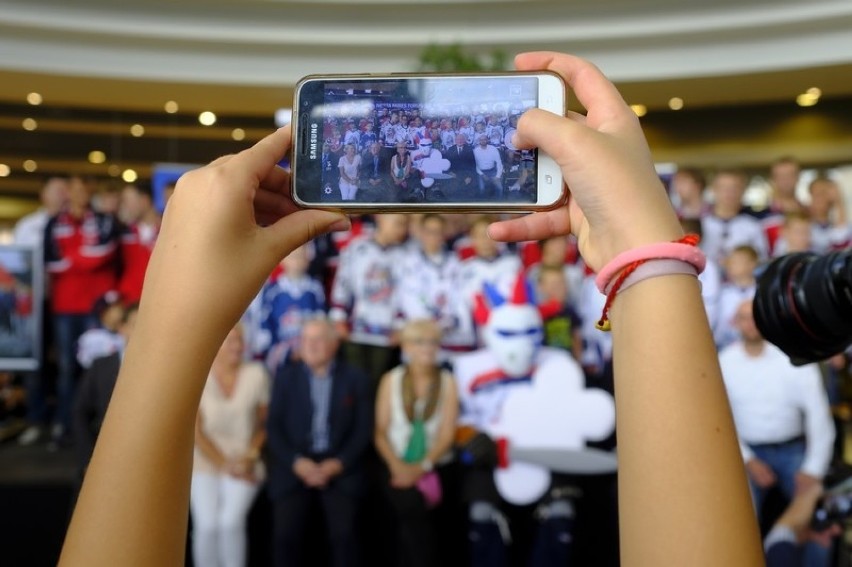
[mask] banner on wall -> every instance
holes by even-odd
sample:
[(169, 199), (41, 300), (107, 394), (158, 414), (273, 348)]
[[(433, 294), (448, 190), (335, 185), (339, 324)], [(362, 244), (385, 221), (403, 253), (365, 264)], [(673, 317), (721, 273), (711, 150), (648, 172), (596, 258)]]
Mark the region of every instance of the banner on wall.
[(38, 369), (41, 355), (42, 335), (42, 302), (44, 286), (43, 267), (40, 250), (34, 246), (10, 245), (0, 245), (0, 371), (25, 371)]

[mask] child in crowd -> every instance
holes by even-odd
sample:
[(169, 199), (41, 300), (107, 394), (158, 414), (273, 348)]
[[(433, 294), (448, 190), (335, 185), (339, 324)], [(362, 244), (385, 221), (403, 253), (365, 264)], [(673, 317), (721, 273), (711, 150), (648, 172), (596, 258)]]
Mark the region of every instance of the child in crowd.
[(117, 292), (111, 291), (98, 300), (94, 308), (94, 314), (98, 321), (98, 326), (84, 332), (78, 340), (77, 353), (77, 360), (83, 369), (88, 369), (95, 359), (110, 355), (121, 350), (124, 345), (124, 340), (118, 331), (124, 317), (124, 307)]
[(555, 268), (563, 272), (566, 283), (567, 294), (566, 301), (573, 306), (579, 301), (579, 292), (582, 281), (585, 275), (585, 268), (582, 262), (578, 258), (575, 239), (564, 236), (557, 236), (539, 241), (537, 245), (541, 255), (539, 262), (530, 266), (528, 272), (529, 280), (534, 284), (539, 283), (539, 274), (544, 267), (550, 267)]
[(756, 282), (755, 271), (759, 262), (758, 253), (752, 246), (743, 245), (735, 248), (726, 258), (723, 264), (725, 279), (720, 290), (718, 302), (718, 319), (714, 331), (714, 338), (718, 348), (720, 349), (738, 340), (739, 333), (733, 323), (737, 308), (744, 301), (754, 297)]
[(575, 360), (582, 361), (583, 352), (582, 329), (582, 322), (579, 316), (566, 299), (572, 294), (569, 285), (563, 270), (556, 266), (542, 265), (538, 271), (537, 281), (539, 308), (542, 316), (544, 331), (544, 345), (559, 348), (571, 353)]
[(671, 181), (672, 198), (679, 218), (684, 219), (699, 219), (709, 213), (711, 207), (704, 197), (706, 182), (704, 175), (697, 168), (681, 168), (675, 173)]
[(308, 245), (302, 245), (291, 252), (279, 264), (282, 270), (280, 274), (266, 284), (260, 294), (260, 327), (255, 347), (272, 375), (284, 361), (298, 356), (298, 342), (303, 322), (324, 313), (326, 308), (325, 294), (321, 283), (307, 274), (309, 263)]
[(848, 220), (843, 194), (837, 182), (827, 178), (816, 178), (809, 186), (811, 201), (809, 208), (809, 212), (812, 223), (813, 249), (819, 253), (841, 249), (849, 246), (852, 241), (852, 227)]
[(802, 212), (793, 212), (785, 214), (779, 237), (773, 250), (773, 256), (777, 257), (788, 253), (801, 252), (808, 252), (813, 250), (812, 228), (812, 224), (808, 215)]

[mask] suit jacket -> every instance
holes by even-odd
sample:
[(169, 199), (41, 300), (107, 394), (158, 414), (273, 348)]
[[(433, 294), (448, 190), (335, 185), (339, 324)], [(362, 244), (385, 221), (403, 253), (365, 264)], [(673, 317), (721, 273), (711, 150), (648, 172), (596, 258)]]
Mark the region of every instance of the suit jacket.
[(94, 360), (91, 366), (82, 377), (75, 398), (72, 417), (72, 429), (78, 455), (80, 470), (85, 470), (91, 457), (118, 375), (121, 363), (121, 353), (114, 353)]
[[(274, 499), (303, 487), (302, 481), (295, 474), (292, 469), (295, 458), (312, 454), (312, 427), (313, 407), (310, 391), (310, 376), (308, 368), (303, 364), (282, 365), (273, 383), (267, 422), (267, 444), (270, 454), (269, 495)], [(361, 371), (337, 361), (331, 373), (332, 385), (329, 412), (329, 457), (339, 458), (343, 465), (343, 473), (332, 481), (344, 491), (354, 494), (361, 492), (363, 481), (361, 459), (370, 442), (372, 433), (372, 405), (369, 393), (367, 377)]]
[(443, 151), (443, 158), (449, 160), (451, 165), (449, 171), (459, 177), (463, 177), (467, 176), (476, 177), (476, 164), (472, 146), (466, 144), (459, 153), (456, 145), (455, 145)]
[[(374, 165), (373, 158), (373, 154), (368, 150), (361, 154), (362, 164), (361, 162), (360, 173), (362, 178), (372, 178)], [(389, 177), (390, 173), (390, 161), (385, 154), (386, 153), (380, 151), (378, 155), (378, 168), (377, 177)]]

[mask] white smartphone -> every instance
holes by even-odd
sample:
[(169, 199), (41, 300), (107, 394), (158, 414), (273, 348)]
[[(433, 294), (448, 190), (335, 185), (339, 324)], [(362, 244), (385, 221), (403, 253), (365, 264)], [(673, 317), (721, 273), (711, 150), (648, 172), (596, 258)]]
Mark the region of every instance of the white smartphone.
[(536, 149), (518, 150), (511, 141), (519, 117), (530, 108), (541, 108), (560, 115), (565, 113), (566, 89), (561, 77), (551, 72), (502, 72), (465, 74), (316, 75), (303, 78), (296, 86), (293, 106), (292, 189), (293, 199), (302, 207), (341, 209), (347, 212), (429, 211), (446, 212), (519, 212), (551, 209), (564, 203), (568, 192), (556, 161)]

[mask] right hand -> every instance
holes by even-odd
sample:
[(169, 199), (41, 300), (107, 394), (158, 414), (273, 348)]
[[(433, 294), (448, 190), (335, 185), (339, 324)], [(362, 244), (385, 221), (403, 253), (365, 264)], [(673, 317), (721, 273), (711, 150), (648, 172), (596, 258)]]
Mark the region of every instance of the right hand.
[(757, 458), (753, 458), (746, 463), (746, 469), (751, 480), (760, 488), (768, 488), (772, 486), (776, 483), (777, 479), (776, 475), (766, 463)]
[(413, 487), (426, 472), (417, 464), (399, 463), (391, 468), (391, 476), (390, 483), (392, 487), (399, 489), (404, 489)]
[(597, 271), (621, 252), (644, 245), (680, 239), (683, 232), (667, 194), (654, 168), (652, 157), (636, 115), (626, 104), (616, 89), (593, 64), (577, 57), (549, 52), (519, 54), (514, 62), (518, 70), (551, 70), (561, 75), (588, 113), (584, 116), (570, 111), (565, 118), (539, 109), (529, 109), (520, 118), (513, 144), (520, 149), (539, 147), (560, 165), (565, 182), (571, 191), (568, 206), (493, 224), (488, 232), (493, 239), (505, 241), (535, 240), (572, 233), (577, 236), (581, 255), (592, 270)]

